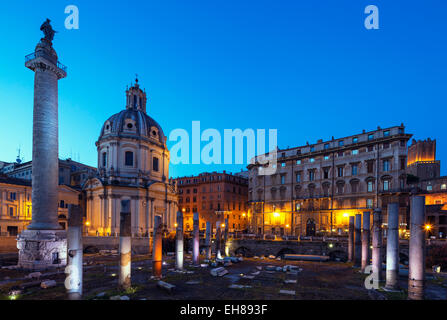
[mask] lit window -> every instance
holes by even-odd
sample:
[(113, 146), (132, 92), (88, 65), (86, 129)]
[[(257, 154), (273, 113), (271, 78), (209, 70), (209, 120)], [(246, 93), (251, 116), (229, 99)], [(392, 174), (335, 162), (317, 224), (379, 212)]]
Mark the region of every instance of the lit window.
[(309, 161), (311, 163), (315, 162), (315, 159), (314, 158), (310, 158)]
[(430, 185), (427, 186), (427, 191), (432, 191), (432, 186)]
[(369, 142), (370, 141), (374, 139), (374, 134), (369, 134), (368, 137)]
[(285, 167), (286, 165), (286, 163), (284, 162), (280, 164), (282, 165), (280, 166)]
[(383, 189), (384, 191), (388, 191), (389, 189), (389, 182), (388, 180), (384, 180), (383, 183)]
[(367, 208), (372, 208), (373, 206), (373, 200), (371, 199), (367, 199)]
[(324, 155), (324, 160), (329, 160), (330, 157), (326, 155), (325, 157)]
[(447, 189), (447, 185), (446, 184), (442, 184), (441, 186), (441, 190), (446, 190)]
[(352, 155), (358, 155), (359, 151), (356, 149), (352, 151)]
[(358, 137), (354, 137), (353, 139), (353, 143), (358, 143)]
[(301, 160), (297, 160), (296, 163), (297, 164), (301, 164)]

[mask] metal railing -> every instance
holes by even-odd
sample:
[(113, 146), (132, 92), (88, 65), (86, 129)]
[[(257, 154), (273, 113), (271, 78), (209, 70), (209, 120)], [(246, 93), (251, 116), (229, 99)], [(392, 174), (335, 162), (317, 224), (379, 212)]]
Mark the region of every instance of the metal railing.
[(67, 67), (60, 62), (53, 59), (47, 54), (46, 54), (42, 51), (37, 51), (25, 56), (25, 63), (29, 62), (30, 61), (39, 57), (42, 57), (47, 59), (56, 64), (58, 68), (64, 71), (65, 72), (67, 72)]

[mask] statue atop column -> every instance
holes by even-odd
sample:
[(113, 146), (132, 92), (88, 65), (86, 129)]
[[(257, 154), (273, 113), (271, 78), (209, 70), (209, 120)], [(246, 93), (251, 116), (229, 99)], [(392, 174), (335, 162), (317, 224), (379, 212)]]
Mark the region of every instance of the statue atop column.
[(48, 41), (50, 44), (53, 41), (55, 33), (58, 33), (52, 27), (50, 23), (51, 23), (51, 20), (47, 18), (45, 22), (41, 25), (40, 30), (43, 31), (44, 35), (45, 35), (44, 40)]

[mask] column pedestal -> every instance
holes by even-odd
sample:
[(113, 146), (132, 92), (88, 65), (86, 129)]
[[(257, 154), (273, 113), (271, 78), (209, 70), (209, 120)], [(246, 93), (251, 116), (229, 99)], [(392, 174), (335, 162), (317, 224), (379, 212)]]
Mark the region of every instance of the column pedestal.
[(33, 270), (44, 270), (49, 268), (66, 266), (67, 260), (67, 238), (66, 231), (60, 230), (25, 230), (18, 236), (17, 247), (19, 250), (19, 258), (18, 266), (21, 268)]

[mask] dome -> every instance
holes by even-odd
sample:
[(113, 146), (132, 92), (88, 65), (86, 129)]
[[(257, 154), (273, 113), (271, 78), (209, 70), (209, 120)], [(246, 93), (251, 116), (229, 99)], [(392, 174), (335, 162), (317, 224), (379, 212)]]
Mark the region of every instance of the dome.
[(160, 125), (143, 111), (135, 109), (126, 109), (112, 116), (104, 123), (98, 141), (108, 137), (117, 137), (142, 138), (146, 140), (155, 141), (159, 142), (162, 146), (166, 146), (166, 138)]
[(141, 90), (137, 78), (135, 85), (126, 91), (126, 109), (110, 117), (103, 125), (98, 142), (106, 138), (112, 137), (135, 138), (157, 143), (162, 147), (166, 149), (166, 138), (160, 125), (146, 113), (146, 105), (147, 101), (146, 92)]

